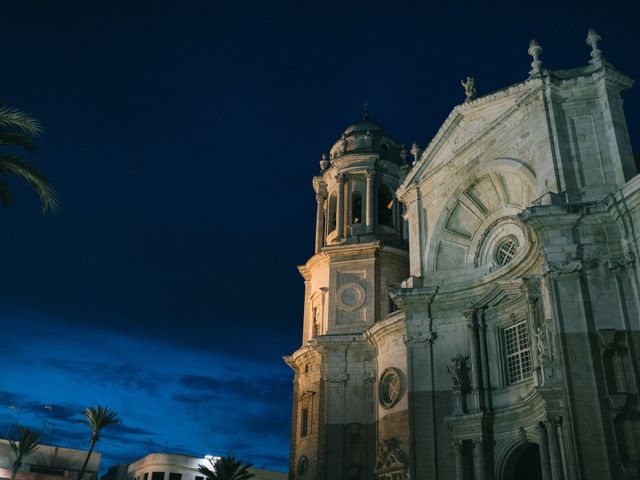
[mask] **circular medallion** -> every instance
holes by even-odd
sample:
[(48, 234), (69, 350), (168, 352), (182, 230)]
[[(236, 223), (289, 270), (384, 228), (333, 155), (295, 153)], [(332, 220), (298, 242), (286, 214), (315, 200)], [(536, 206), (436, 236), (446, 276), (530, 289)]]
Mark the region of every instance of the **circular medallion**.
[(382, 407), (386, 408), (390, 408), (397, 404), (404, 392), (404, 384), (401, 371), (395, 368), (387, 368), (381, 376), (379, 386), (379, 396)]
[(360, 309), (364, 304), (366, 300), (366, 291), (363, 286), (358, 283), (351, 282), (341, 286), (337, 292), (337, 301), (340, 309), (351, 312)]
[(298, 475), (304, 475), (308, 469), (309, 463), (309, 462), (308, 458), (304, 455), (299, 458), (299, 460), (297, 466), (297, 471)]

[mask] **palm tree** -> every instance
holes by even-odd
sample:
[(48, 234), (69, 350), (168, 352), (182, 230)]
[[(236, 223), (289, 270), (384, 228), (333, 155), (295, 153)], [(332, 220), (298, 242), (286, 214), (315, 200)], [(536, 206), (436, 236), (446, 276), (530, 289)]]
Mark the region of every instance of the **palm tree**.
[[(56, 194), (43, 175), (30, 165), (18, 152), (23, 151), (32, 154), (35, 149), (34, 139), (43, 131), (38, 120), (19, 110), (0, 106), (0, 173), (12, 175), (22, 179), (34, 189), (40, 198), (42, 212), (56, 211), (59, 207), (59, 202)], [(11, 203), (12, 198), (10, 189), (6, 181), (0, 180), (0, 203), (7, 205)]]
[(11, 480), (15, 479), (18, 471), (22, 465), (24, 459), (38, 449), (41, 438), (39, 433), (28, 428), (20, 427), (19, 430), (20, 433), (18, 442), (10, 439), (10, 447), (16, 458), (12, 465)]
[(106, 407), (98, 406), (96, 408), (92, 407), (87, 407), (82, 413), (85, 417), (80, 421), (91, 429), (90, 446), (83, 465), (78, 475), (77, 480), (82, 480), (85, 471), (95, 445), (99, 438), (101, 431), (106, 427), (115, 424), (120, 424), (117, 413)]
[(242, 462), (233, 456), (218, 457), (214, 463), (210, 458), (209, 461), (213, 467), (213, 471), (204, 465), (198, 465), (198, 471), (207, 477), (207, 480), (246, 480), (254, 477), (254, 473), (249, 473), (248, 470), (253, 464), (242, 465)]

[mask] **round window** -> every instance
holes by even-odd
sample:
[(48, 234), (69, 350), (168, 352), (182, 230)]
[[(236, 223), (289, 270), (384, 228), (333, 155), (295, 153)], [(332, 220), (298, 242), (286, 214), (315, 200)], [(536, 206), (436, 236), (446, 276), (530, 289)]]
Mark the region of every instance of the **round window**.
[(380, 402), (384, 408), (390, 408), (396, 404), (402, 396), (403, 390), (403, 381), (400, 372), (394, 368), (388, 368), (383, 373), (380, 380), (379, 390)]
[(308, 470), (309, 462), (308, 458), (304, 455), (299, 458), (299, 460), (297, 466), (297, 471), (298, 475), (303, 475)]
[(498, 245), (495, 251), (495, 260), (498, 265), (503, 266), (509, 263), (516, 255), (518, 246), (514, 238), (508, 238), (501, 241)]

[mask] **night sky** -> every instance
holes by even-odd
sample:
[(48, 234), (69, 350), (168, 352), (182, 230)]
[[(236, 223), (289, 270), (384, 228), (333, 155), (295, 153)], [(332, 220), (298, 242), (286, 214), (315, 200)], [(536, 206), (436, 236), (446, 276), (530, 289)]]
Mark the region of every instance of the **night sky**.
[[(286, 470), (288, 456), (292, 374), (281, 358), (299, 346), (304, 286), (296, 267), (313, 254), (315, 205), (310, 179), (319, 171), (318, 162), (347, 125), (360, 119), (363, 102), (368, 99), (370, 116), (382, 123), (399, 141), (424, 147), (454, 106), (465, 99), (460, 79), (474, 75), (479, 96), (526, 79), (530, 66), (527, 43), (534, 36), (543, 47), (542, 60), (550, 70), (576, 67), (590, 60), (585, 35), (591, 25), (601, 34), (603, 55), (620, 70), (640, 80), (640, 28), (631, 2), (522, 2), (522, 6), (460, 1), (429, 6), (413, 2), (146, 2), (2, 2), (0, 102), (32, 113), (46, 128), (32, 163), (47, 175), (64, 203), (60, 214), (41, 216), (35, 193), (14, 181), (14, 206), (0, 209), (0, 437), (17, 423), (46, 431), (47, 442), (76, 448), (88, 447), (89, 432), (75, 422), (84, 406), (105, 404), (121, 414), (123, 425), (106, 430), (97, 448), (104, 454), (101, 469), (154, 452), (181, 452), (199, 455), (234, 454), (261, 467)], [(640, 152), (640, 88), (629, 91), (624, 104), (634, 148)]]

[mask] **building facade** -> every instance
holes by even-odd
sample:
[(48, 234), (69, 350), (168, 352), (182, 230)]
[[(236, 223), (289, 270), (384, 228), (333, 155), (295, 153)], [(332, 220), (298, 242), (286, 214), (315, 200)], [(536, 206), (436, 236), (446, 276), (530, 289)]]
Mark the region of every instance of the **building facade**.
[(302, 347), (285, 359), (294, 371), (290, 474), (293, 479), (600, 480), (640, 479), (640, 279), (637, 260), (640, 237), (640, 182), (624, 116), (622, 95), (634, 82), (607, 62), (598, 47), (599, 36), (591, 30), (586, 38), (592, 55), (586, 66), (552, 72), (542, 67), (539, 44), (531, 42), (532, 68), (526, 81), (476, 99), (472, 78), (464, 82), (467, 100), (455, 107), (423, 152), (415, 144), (410, 152), (391, 138), (383, 127), (367, 118), (347, 128), (321, 163), (321, 173), (312, 181), (317, 198), (315, 253), (300, 270), (306, 286)]
[[(166, 453), (154, 453), (145, 456), (130, 464), (126, 470), (125, 480), (206, 480), (206, 477), (198, 471), (199, 465), (204, 465), (208, 468), (213, 469), (210, 460), (215, 461), (215, 457), (209, 456), (202, 458), (187, 455)], [(254, 474), (254, 480), (284, 480), (288, 477), (285, 473), (253, 468), (248, 469), (250, 473)], [(114, 471), (114, 476), (118, 473)]]
[[(49, 445), (40, 445), (37, 450), (24, 458), (23, 463), (16, 476), (16, 480), (76, 480), (87, 455), (86, 451)], [(0, 478), (10, 478), (15, 456), (10, 446), (10, 441), (6, 439), (0, 439)], [(101, 456), (100, 452), (93, 452), (86, 467), (82, 480), (97, 480)]]

